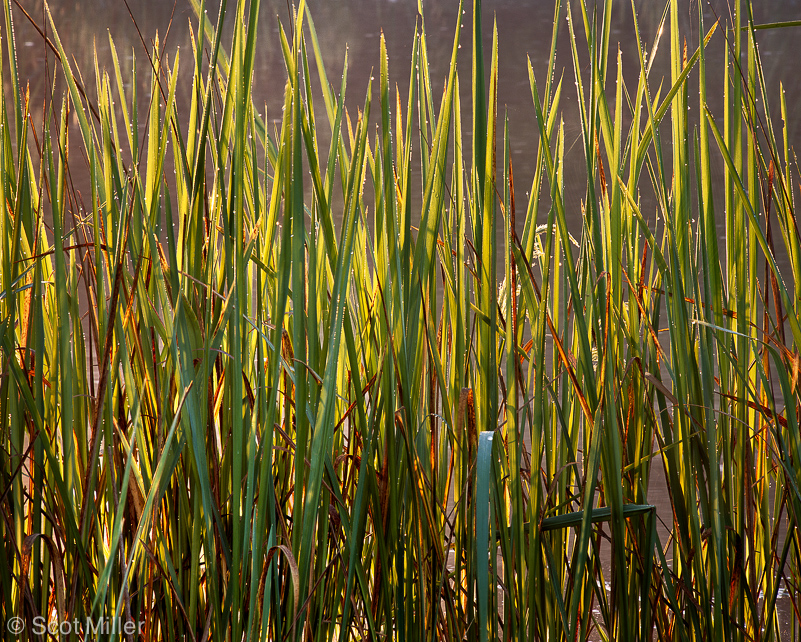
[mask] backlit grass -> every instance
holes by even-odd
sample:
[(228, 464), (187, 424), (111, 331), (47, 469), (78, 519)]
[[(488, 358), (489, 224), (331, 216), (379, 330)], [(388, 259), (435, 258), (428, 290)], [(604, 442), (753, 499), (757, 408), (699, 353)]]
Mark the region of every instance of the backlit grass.
[[(110, 68), (75, 69), (57, 35), (58, 24), (46, 25), (64, 92), (48, 99), (38, 123), (17, 70), (11, 19), (23, 17), (5, 0), (0, 117), (0, 435), (0, 620), (80, 622), (117, 618), (143, 623), (143, 640), (647, 640), (797, 640), (799, 615), (801, 483), (799, 412), (801, 244), (794, 207), (799, 176), (785, 121), (793, 106), (763, 78), (750, 3), (735, 0), (734, 23), (705, 24), (701, 3), (694, 3), (695, 36), (679, 31), (679, 0), (668, 0), (657, 42), (643, 44), (626, 76), (610, 29), (612, 10), (634, 12), (632, 40), (642, 42), (633, 2), (556, 2), (547, 74), (531, 74), (530, 126), (540, 131), (534, 176), (513, 175), (508, 122), (498, 104), (498, 38), (483, 52), (480, 0), (458, 12), (446, 78), (431, 78), (423, 14), (406, 61), (387, 61), (385, 42), (361, 109), (345, 109), (348, 60), (339, 79), (326, 78), (312, 17), (302, 0), (280, 36), (287, 71), (282, 119), (274, 129), (264, 124), (252, 95), (259, 1), (226, 3), (213, 21), (199, 0), (192, 52), (138, 54), (134, 74), (151, 74), (150, 96), (126, 87), (115, 50)], [(562, 102), (576, 90), (586, 180), (566, 185)], [(662, 470), (672, 510), (655, 513), (652, 478)], [(191, 103), (177, 106), (178, 66), (192, 70)], [(556, 59), (558, 28), (567, 18), (570, 59)], [(725, 74), (707, 72), (706, 49), (725, 55)], [(651, 74), (651, 61), (669, 50), (669, 78)], [(70, 177), (84, 172), (91, 192), (78, 194)], [(567, 212), (567, 193), (581, 193), (582, 212)], [(723, 94), (726, 108), (713, 114), (706, 96)], [(459, 47), (472, 52), (472, 66), (457, 66)]]

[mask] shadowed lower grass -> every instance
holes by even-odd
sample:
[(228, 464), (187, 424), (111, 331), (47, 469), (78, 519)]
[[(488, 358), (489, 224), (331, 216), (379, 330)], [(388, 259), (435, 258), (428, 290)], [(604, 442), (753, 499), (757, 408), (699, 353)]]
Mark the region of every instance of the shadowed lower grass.
[[(38, 620), (81, 623), (60, 637), (86, 640), (87, 627), (114, 617), (141, 623), (143, 640), (578, 640), (755, 640), (798, 639), (800, 568), (797, 522), (801, 509), (801, 434), (799, 430), (801, 247), (794, 207), (798, 169), (788, 139), (784, 94), (765, 84), (755, 39), (756, 26), (746, 0), (735, 0), (734, 24), (708, 25), (696, 4), (699, 42), (679, 32), (679, 1), (667, 1), (658, 40), (626, 78), (610, 37), (612, 9), (634, 12), (632, 39), (642, 43), (633, 3), (557, 3), (547, 74), (531, 73), (532, 121), (540, 135), (535, 174), (527, 203), (515, 198), (508, 123), (497, 107), (498, 33), (483, 52), (480, 0), (474, 0), (472, 31), (455, 28), (447, 78), (431, 78), (423, 16), (412, 44), (406, 103), (392, 91), (385, 45), (361, 110), (346, 110), (347, 58), (336, 86), (326, 77), (312, 19), (303, 2), (279, 33), (287, 71), (281, 124), (270, 132), (251, 100), (259, 1), (226, 3), (212, 22), (200, 0), (192, 55), (171, 58), (156, 44), (136, 69), (153, 77), (149, 97), (125, 88), (116, 52), (110, 69), (76, 70), (50, 23), (48, 35), (66, 92), (46, 101), (44, 121), (35, 123), (15, 65), (11, 2), (6, 0), (0, 140), (0, 487), (0, 620), (22, 617), (29, 635)], [(581, 185), (565, 183), (562, 65), (573, 69), (587, 179)], [(661, 470), (673, 512), (657, 515), (649, 489)], [(179, 63), (192, 69), (191, 104), (176, 106)], [(568, 229), (567, 191), (583, 193), (581, 229)], [(706, 47), (725, 52), (725, 78), (706, 74)], [(556, 63), (558, 25), (568, 18), (571, 59)], [(669, 50), (669, 79), (649, 75), (657, 46)], [(70, 176), (86, 171), (91, 194), (78, 195)], [(472, 49), (472, 70), (456, 69), (461, 45)], [(713, 115), (706, 95), (725, 93), (725, 110)], [(470, 84), (472, 105), (461, 105), (460, 82)], [(723, 184), (713, 184), (712, 166), (723, 161)], [(233, 23), (233, 39), (223, 42), (224, 19)], [(658, 517), (670, 536), (658, 537)]]

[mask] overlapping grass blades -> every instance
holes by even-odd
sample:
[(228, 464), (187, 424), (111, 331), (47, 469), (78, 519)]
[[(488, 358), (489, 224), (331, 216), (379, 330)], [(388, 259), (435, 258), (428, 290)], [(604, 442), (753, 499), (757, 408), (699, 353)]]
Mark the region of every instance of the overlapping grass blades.
[[(555, 3), (548, 69), (529, 72), (539, 148), (528, 200), (516, 199), (508, 120), (498, 110), (498, 30), (484, 59), (480, 0), (474, 0), (469, 41), (459, 6), (444, 91), (430, 74), (423, 12), (411, 47), (409, 83), (395, 93), (383, 37), (376, 78), (359, 109), (346, 108), (347, 58), (337, 90), (328, 80), (311, 13), (302, 1), (279, 34), (287, 72), (281, 124), (272, 132), (252, 99), (260, 2), (223, 3), (214, 22), (200, 0), (192, 0), (198, 20), (190, 75), (179, 75), (179, 58), (155, 45), (133, 71), (152, 75), (150, 97), (127, 91), (113, 41), (110, 71), (96, 63), (92, 90), (48, 25), (64, 97), (47, 97), (42, 123), (34, 119), (16, 67), (11, 1), (4, 2), (6, 44), (0, 130), (0, 359), (0, 530), (0, 617), (81, 622), (117, 617), (143, 623), (143, 639), (242, 640), (356, 639), (705, 640), (797, 639), (801, 486), (799, 419), (801, 244), (794, 209), (796, 172), (783, 95), (765, 82), (756, 41), (756, 26), (748, 2), (736, 0), (734, 25), (706, 25), (699, 5), (697, 43), (680, 32), (678, 0), (667, 1), (656, 41), (646, 57), (634, 3)], [(565, 64), (575, 81), (586, 182), (565, 184), (565, 127), (559, 115), (565, 84), (554, 72)], [(612, 10), (633, 13), (638, 65), (625, 74), (611, 38)], [(728, 60), (723, 84), (707, 68), (706, 47), (719, 47)], [(462, 105), (463, 71), (462, 43), (471, 48), (470, 106)], [(555, 62), (560, 25), (567, 17), (570, 61)], [(658, 45), (667, 49), (669, 79), (653, 77)], [(652, 498), (662, 475), (671, 510), (657, 512)], [(706, 97), (725, 91), (725, 112), (713, 113)], [(568, 210), (566, 191), (583, 193), (581, 213)], [(192, 78), (188, 105), (175, 99), (183, 78)], [(89, 193), (79, 194), (70, 176), (85, 171)], [(712, 181), (715, 162), (724, 165), (722, 190)], [(229, 43), (223, 27), (228, 12), (234, 25)]]

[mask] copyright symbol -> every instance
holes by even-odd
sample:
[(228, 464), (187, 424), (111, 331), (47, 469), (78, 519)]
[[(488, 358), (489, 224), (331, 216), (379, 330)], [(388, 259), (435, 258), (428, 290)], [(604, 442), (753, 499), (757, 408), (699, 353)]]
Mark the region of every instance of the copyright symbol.
[(13, 617), (7, 621), (7, 628), (9, 632), (13, 635), (20, 635), (24, 630), (24, 622), (23, 618), (19, 617)]

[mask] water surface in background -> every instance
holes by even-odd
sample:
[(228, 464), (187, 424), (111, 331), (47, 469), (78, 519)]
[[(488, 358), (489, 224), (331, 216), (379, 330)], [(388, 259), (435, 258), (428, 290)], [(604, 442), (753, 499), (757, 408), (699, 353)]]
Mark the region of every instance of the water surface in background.
[[(131, 82), (136, 82), (141, 106), (145, 110), (151, 89), (144, 46), (150, 47), (157, 32), (171, 63), (180, 48), (182, 73), (189, 77), (193, 64), (189, 33), (198, 27), (189, 0), (180, 0), (174, 5), (163, 0), (129, 0), (131, 15), (122, 0), (50, 0), (51, 11), (65, 47), (84, 74), (86, 86), (94, 87), (93, 62), (95, 47), (100, 65), (110, 66), (109, 33), (113, 36), (129, 91)], [(330, 82), (338, 89), (346, 47), (349, 61), (348, 106), (352, 114), (362, 105), (369, 79), (379, 69), (379, 41), (382, 31), (387, 41), (391, 92), (397, 83), (405, 110), (413, 35), (421, 23), (416, 0), (309, 0)], [(488, 74), (493, 17), (497, 22), (499, 37), (499, 115), (507, 114), (518, 203), (526, 201), (535, 167), (538, 134), (527, 71), (528, 56), (541, 87), (544, 83), (554, 16), (552, 0), (484, 0), (485, 54)], [(779, 127), (779, 83), (785, 84), (789, 114), (788, 130), (791, 143), (801, 140), (801, 88), (794, 63), (801, 48), (801, 27), (757, 32), (775, 125)], [(280, 24), (289, 25), (289, 8), (283, 0), (262, 0), (254, 86), (255, 104), (265, 106), (268, 125), (280, 122), (285, 76), (278, 30)], [(566, 19), (561, 19), (556, 73), (566, 76), (562, 102), (566, 136), (566, 206), (571, 226), (577, 231), (581, 225), (581, 208), (586, 182)], [(428, 0), (423, 3), (433, 90), (442, 91), (459, 13), (455, 0)], [(20, 78), (30, 84), (35, 118), (52, 78), (53, 56), (47, 55), (41, 38), (20, 11), (14, 10)], [(629, 1), (621, 1), (613, 11), (612, 47), (620, 47), (626, 79), (633, 92), (639, 70)], [(708, 48), (709, 105), (722, 124), (723, 90), (723, 32), (719, 30)], [(801, 20), (801, 0), (775, 0), (755, 3), (755, 22)], [(466, 132), (470, 122), (470, 6), (463, 20), (462, 45), (459, 61)], [(662, 16), (661, 2), (637, 0), (639, 23), (646, 49), (650, 49)], [(669, 499), (660, 466), (656, 466), (648, 499), (657, 505), (661, 520), (672, 521)], [(669, 42), (663, 39), (650, 80), (652, 92), (663, 82), (663, 96), (669, 81)], [(697, 0), (682, 2), (681, 29), (691, 47), (697, 40)], [(703, 6), (707, 29), (719, 17), (727, 23), (730, 12), (724, 0), (716, 0)], [(40, 25), (46, 24), (42, 0), (21, 0), (21, 4)], [(690, 90), (690, 119), (698, 119), (698, 96)], [(179, 101), (189, 101), (190, 82), (179, 83)], [(134, 81), (129, 70), (134, 52), (141, 72)], [(781, 600), (786, 623), (791, 621), (788, 600)], [(580, 64), (585, 84), (589, 73), (586, 56)], [(616, 73), (613, 48), (609, 74), (610, 84)], [(210, 1), (208, 14), (216, 17), (217, 6)], [(660, 528), (660, 538), (664, 545), (668, 530)], [(723, 165), (718, 161), (713, 169), (720, 174)], [(581, 29), (580, 15), (576, 13), (576, 28)], [(73, 176), (79, 186), (83, 179)], [(653, 210), (644, 214), (653, 219)]]
[[(188, 30), (198, 28), (189, 0), (179, 0), (174, 4), (158, 0), (129, 0), (130, 12), (122, 0), (53, 0), (50, 8), (67, 52), (75, 58), (90, 88), (93, 84), (93, 58), (95, 46), (101, 66), (110, 64), (108, 33), (113, 36), (128, 83), (133, 51), (142, 72), (147, 66), (142, 40), (150, 47), (157, 32), (171, 61), (180, 48), (182, 72), (191, 74), (193, 63)], [(386, 35), (392, 91), (397, 83), (405, 109), (410, 70), (409, 63), (414, 30), (420, 23), (417, 0), (309, 0), (330, 82), (338, 89), (346, 47), (349, 61), (347, 104), (353, 114), (363, 103), (369, 77), (378, 73), (380, 33)], [(538, 135), (527, 69), (528, 56), (541, 88), (545, 79), (554, 14), (552, 0), (483, 0), (483, 14), (487, 79), (493, 19), (497, 20), (499, 39), (499, 117), (507, 113), (517, 190), (528, 192), (534, 172)], [(254, 86), (255, 105), (266, 105), (267, 122), (277, 123), (281, 117), (285, 72), (277, 25), (290, 25), (288, 3), (282, 0), (263, 0), (261, 9)], [(778, 83), (784, 82), (791, 121), (788, 125), (791, 141), (799, 139), (801, 112), (793, 108), (801, 99), (801, 83), (797, 83), (792, 63), (801, 45), (801, 27), (758, 32), (759, 45), (770, 95), (771, 106), (778, 126)], [(565, 120), (567, 158), (565, 184), (580, 186), (567, 192), (567, 215), (579, 219), (585, 181), (580, 126), (577, 114), (567, 22), (562, 16), (556, 70), (566, 76), (562, 104)], [(438, 93), (444, 84), (457, 20), (458, 3), (453, 0), (428, 0), (423, 3), (433, 90)], [(20, 77), (31, 82), (32, 96), (41, 98), (49, 84), (43, 42), (20, 11), (15, 11)], [(613, 11), (609, 80), (611, 88), (615, 74), (614, 47), (620, 46), (625, 76), (633, 92), (639, 69), (629, 2), (619, 2)], [(709, 105), (722, 120), (723, 85), (722, 62), (722, 30), (718, 30), (708, 51)], [(466, 3), (460, 60), (466, 134), (470, 132), (471, 3)], [(801, 0), (775, 0), (755, 3), (755, 22), (801, 19)], [(662, 2), (638, 0), (639, 23), (646, 50), (651, 46), (660, 24)], [(650, 80), (652, 92), (662, 83), (664, 94), (669, 78), (669, 42), (663, 38)], [(682, 1), (681, 28), (691, 47), (697, 40), (697, 0)], [(718, 17), (728, 22), (729, 10), (725, 0), (705, 4), (705, 21), (708, 29)], [(21, 0), (21, 4), (40, 25), (46, 23), (42, 0)], [(150, 90), (149, 73), (138, 74), (140, 102), (145, 106)], [(188, 100), (191, 83), (179, 83), (179, 99)], [(698, 116), (698, 99), (690, 92), (690, 118)], [(582, 57), (582, 75), (587, 83), (589, 63)], [(577, 31), (582, 31), (580, 12), (574, 8)], [(209, 16), (216, 17), (215, 1), (207, 3)]]

